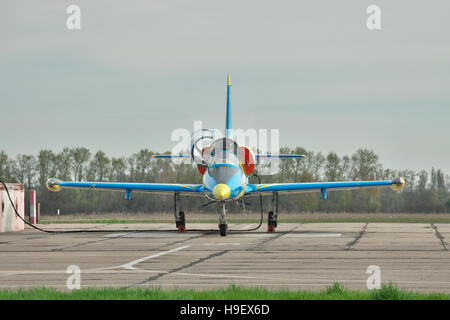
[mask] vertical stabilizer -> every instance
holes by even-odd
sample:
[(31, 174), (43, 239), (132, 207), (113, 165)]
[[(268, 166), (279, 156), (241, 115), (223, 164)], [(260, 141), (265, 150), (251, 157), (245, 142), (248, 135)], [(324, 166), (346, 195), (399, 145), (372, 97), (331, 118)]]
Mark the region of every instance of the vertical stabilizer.
[(230, 138), (231, 132), (231, 108), (230, 104), (231, 84), (230, 74), (228, 74), (227, 81), (227, 96), (226, 115), (226, 120), (225, 129), (226, 137), (229, 138)]

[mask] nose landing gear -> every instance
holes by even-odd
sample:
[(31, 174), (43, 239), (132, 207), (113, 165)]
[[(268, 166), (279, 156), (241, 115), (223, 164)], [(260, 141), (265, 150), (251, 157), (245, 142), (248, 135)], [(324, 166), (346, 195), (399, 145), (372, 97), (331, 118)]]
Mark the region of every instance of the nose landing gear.
[(222, 236), (226, 236), (228, 227), (227, 223), (225, 219), (226, 211), (225, 205), (225, 201), (222, 201), (221, 204), (222, 209), (221, 213), (219, 217), (219, 227), (220, 235)]
[(226, 236), (227, 235), (227, 231), (228, 227), (227, 224), (219, 224), (220, 235), (222, 236)]
[(273, 210), (268, 213), (268, 227), (267, 232), (272, 233), (270, 232), (275, 232), (275, 228), (277, 227), (278, 209), (278, 192), (274, 191), (272, 200)]
[(179, 233), (183, 233), (186, 232), (185, 219), (184, 212), (182, 211), (179, 212), (180, 220), (175, 222)]
[(184, 211), (181, 211), (181, 205), (180, 196), (179, 192), (175, 192), (174, 199), (174, 206), (175, 208), (174, 213), (176, 226), (178, 230), (179, 233), (183, 233), (186, 232), (185, 220), (185, 216)]
[(268, 214), (268, 227), (267, 232), (272, 233), (270, 232), (275, 232), (275, 228), (277, 227), (277, 220), (278, 219), (274, 218), (274, 212), (272, 211), (271, 210)]

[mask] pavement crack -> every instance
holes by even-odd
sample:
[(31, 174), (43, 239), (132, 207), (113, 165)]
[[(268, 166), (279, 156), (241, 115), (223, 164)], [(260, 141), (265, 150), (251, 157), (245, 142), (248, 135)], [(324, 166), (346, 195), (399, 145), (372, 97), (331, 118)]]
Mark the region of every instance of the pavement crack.
[(269, 242), (277, 239), (293, 231), (301, 226), (303, 224), (300, 224), (291, 229), (280, 233), (277, 233), (275, 236), (265, 239), (253, 247), (246, 250), (247, 251), (253, 251), (257, 250), (264, 245)]
[(444, 249), (444, 250), (448, 251), (447, 244), (444, 239), (444, 238), (440, 233), (438, 230), (437, 226), (435, 224), (431, 224), (431, 227), (435, 230), (435, 234), (436, 236), (440, 241)]
[(51, 250), (51, 251), (56, 252), (62, 252), (67, 249), (75, 248), (86, 245), (91, 244), (102, 242), (122, 237), (124, 236), (118, 236), (120, 237), (112, 238), (103, 238), (91, 241), (84, 242), (71, 245), (61, 248), (56, 248)]
[(206, 235), (212, 234), (216, 232), (209, 231), (211, 232), (206, 232), (200, 235), (184, 238), (183, 239), (174, 241), (167, 244), (162, 245), (158, 247), (152, 249), (153, 251), (162, 250), (167, 247), (174, 246), (172, 245), (180, 244), (187, 241), (194, 239), (200, 238)]
[(347, 251), (351, 250), (353, 246), (357, 244), (358, 242), (362, 237), (365, 233), (368, 225), (366, 222), (361, 231), (355, 239), (347, 244), (348, 248), (346, 249)]
[[(115, 239), (121, 238), (125, 238), (126, 234), (135, 232), (138, 233), (142, 231), (124, 230), (124, 234), (115, 237), (107, 238), (103, 238), (85, 242), (75, 244), (67, 246), (66, 247), (53, 249), (52, 251), (63, 251), (67, 249), (71, 249), (86, 245), (102, 242)], [(170, 243), (166, 244), (163, 245), (153, 249), (151, 250), (159, 250), (165, 248), (165, 247), (174, 245), (185, 242), (185, 241), (205, 236), (206, 235), (213, 233), (214, 232), (207, 232), (197, 236), (189, 237), (179, 240), (174, 241)], [(105, 234), (111, 231), (105, 230)]]
[(198, 264), (206, 261), (213, 258), (221, 256), (226, 253), (230, 251), (231, 250), (225, 250), (217, 252), (216, 252), (209, 255), (205, 257), (201, 258), (189, 263), (173, 269), (163, 273), (159, 273), (147, 279), (129, 286), (125, 288), (128, 288), (140, 285), (157, 280), (163, 276), (172, 274), (191, 267)]

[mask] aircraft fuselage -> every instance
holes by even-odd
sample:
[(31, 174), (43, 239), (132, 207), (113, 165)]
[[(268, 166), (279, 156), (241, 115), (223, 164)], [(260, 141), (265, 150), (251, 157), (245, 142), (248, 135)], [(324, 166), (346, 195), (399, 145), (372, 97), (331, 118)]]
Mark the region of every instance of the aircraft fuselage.
[(248, 179), (244, 172), (240, 163), (240, 150), (235, 142), (231, 139), (218, 139), (211, 145), (205, 158), (208, 165), (207, 169), (203, 176), (204, 193), (209, 199), (217, 201), (222, 201), (241, 198), (244, 195)]

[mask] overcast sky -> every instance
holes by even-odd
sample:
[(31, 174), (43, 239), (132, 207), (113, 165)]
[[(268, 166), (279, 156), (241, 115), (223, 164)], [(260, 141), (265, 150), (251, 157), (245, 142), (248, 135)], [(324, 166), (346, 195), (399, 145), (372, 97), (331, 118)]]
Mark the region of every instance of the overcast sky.
[[(0, 7), (0, 149), (13, 156), (20, 154), (36, 154), (45, 147), (59, 152), (63, 147), (85, 146), (94, 151), (101, 149), (111, 156), (128, 156), (142, 148), (160, 151), (170, 150), (175, 144), (169, 137), (175, 128), (193, 129), (193, 120), (203, 120), (204, 126), (223, 129), (225, 120), (226, 75), (231, 72), (233, 128), (279, 128), (281, 146), (300, 146), (327, 154), (331, 151), (350, 155), (359, 148), (369, 148), (377, 153), (385, 167), (395, 169), (429, 169), (433, 166), (450, 173), (450, 4), (449, 0), (421, 1), (417, 0), (271, 1), (154, 0), (150, 1), (40, 1), (1, 0)], [(366, 9), (371, 3), (381, 7), (382, 30), (371, 31), (366, 28)], [(66, 28), (66, 8), (72, 4), (80, 5), (82, 30), (72, 32)]]

